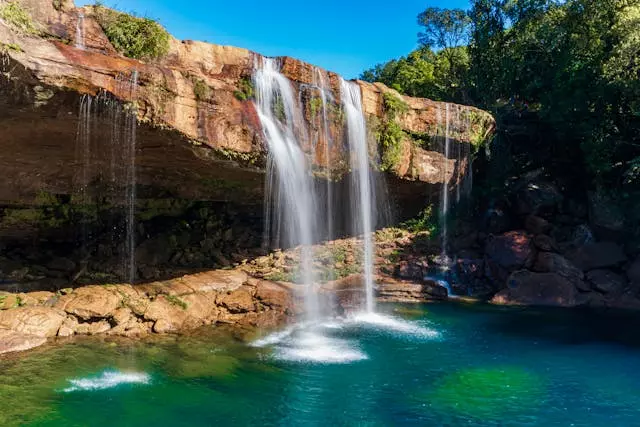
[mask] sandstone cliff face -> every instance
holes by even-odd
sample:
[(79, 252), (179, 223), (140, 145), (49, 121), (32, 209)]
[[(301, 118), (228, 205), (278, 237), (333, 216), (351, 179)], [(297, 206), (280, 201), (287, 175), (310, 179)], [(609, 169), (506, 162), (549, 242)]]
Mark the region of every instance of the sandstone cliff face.
[[(139, 184), (164, 194), (203, 200), (227, 200), (235, 198), (244, 203), (260, 203), (265, 157), (265, 142), (251, 97), (240, 95), (250, 82), (259, 55), (246, 49), (171, 39), (169, 53), (161, 60), (146, 63), (118, 55), (95, 19), (93, 8), (76, 9), (71, 2), (52, 2), (45, 0), (19, 0), (19, 4), (31, 14), (40, 34), (29, 34), (0, 19), (0, 40), (3, 74), (0, 80), (0, 129), (3, 135), (0, 163), (8, 178), (0, 187), (0, 202), (5, 203), (28, 203), (39, 190), (59, 194), (72, 194), (74, 179), (82, 165), (78, 158), (75, 141), (78, 124), (78, 107), (82, 95), (111, 94), (124, 103), (136, 103), (139, 122), (137, 159)], [(338, 177), (347, 172), (345, 144), (332, 144), (329, 160), (325, 158), (325, 139), (318, 130), (317, 112), (313, 109), (315, 77), (320, 74), (332, 88), (335, 111), (330, 114), (330, 133), (334, 141), (344, 140), (344, 124), (340, 112), (339, 76), (294, 59), (286, 57), (280, 59), (282, 71), (292, 82), (304, 106), (306, 127), (309, 135), (304, 148), (321, 171), (330, 167), (332, 176)], [(460, 177), (454, 171), (468, 166), (424, 148), (407, 136), (391, 174), (400, 184), (408, 182), (435, 184)], [(438, 123), (443, 121), (445, 104), (422, 99), (402, 98), (409, 108), (397, 119), (408, 135), (420, 135), (422, 140), (435, 139)], [(486, 136), (493, 129), (493, 121), (487, 113), (468, 107), (454, 106), (468, 116), (468, 126), (453, 133), (455, 143), (469, 144)], [(371, 126), (384, 117), (384, 94), (392, 91), (383, 85), (358, 82), (362, 90), (364, 109)], [(95, 182), (107, 166), (104, 159), (93, 151), (88, 181)], [(226, 188), (212, 188), (211, 181), (241, 182), (243, 191), (231, 192)], [(98, 113), (94, 119), (97, 134), (106, 133), (111, 123)], [(84, 49), (76, 46), (76, 29), (81, 15)], [(135, 72), (138, 78), (136, 90), (125, 84)]]

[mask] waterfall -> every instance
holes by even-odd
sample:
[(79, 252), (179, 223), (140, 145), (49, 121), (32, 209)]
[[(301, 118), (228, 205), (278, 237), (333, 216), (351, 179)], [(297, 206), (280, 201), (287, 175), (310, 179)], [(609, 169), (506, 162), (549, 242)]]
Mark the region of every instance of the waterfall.
[(138, 73), (135, 69), (132, 73), (130, 81), (130, 98), (133, 104), (130, 104), (125, 116), (124, 131), (124, 142), (125, 154), (127, 162), (126, 173), (126, 232), (127, 236), (126, 243), (126, 248), (127, 258), (125, 270), (130, 285), (134, 283), (136, 274), (135, 259), (135, 219), (136, 197), (136, 154), (137, 116), (136, 101), (138, 81)]
[(318, 89), (320, 94), (321, 106), (321, 111), (322, 131), (324, 138), (324, 158), (327, 177), (326, 184), (326, 203), (327, 207), (326, 216), (326, 235), (328, 240), (331, 240), (335, 234), (333, 222), (333, 198), (331, 168), (331, 150), (333, 143), (330, 131), (328, 115), (328, 99), (332, 98), (330, 89), (327, 85), (327, 82), (321, 69), (315, 67), (314, 76), (314, 82)]
[(440, 211), (441, 215), (441, 224), (442, 248), (441, 257), (443, 263), (449, 264), (448, 251), (448, 224), (449, 202), (449, 170), (450, 142), (450, 104), (446, 103), (445, 123), (444, 144), (444, 148), (443, 152), (444, 156), (443, 163), (443, 179)]
[(364, 259), (363, 258), (366, 296), (366, 308), (367, 312), (373, 312), (375, 307), (373, 272), (373, 266), (374, 244), (373, 240), (374, 222), (373, 208), (375, 204), (374, 181), (370, 166), (366, 124), (362, 107), (361, 91), (359, 85), (354, 82), (347, 82), (341, 78), (341, 97), (347, 120), (349, 150), (350, 154), (351, 177), (352, 229), (358, 235), (362, 235)]
[(85, 18), (83, 13), (78, 13), (76, 25), (76, 34), (75, 47), (79, 49), (85, 49), (84, 34), (84, 18)]
[(76, 138), (76, 162), (81, 165), (79, 177), (76, 181), (74, 186), (78, 199), (74, 201), (82, 207), (81, 212), (81, 236), (80, 241), (83, 254), (87, 252), (88, 234), (88, 210), (91, 204), (89, 189), (90, 185), (92, 130), (93, 125), (92, 114), (93, 97), (89, 95), (83, 95), (80, 101), (79, 116)]
[(312, 177), (310, 173), (311, 167), (302, 149), (299, 136), (306, 134), (299, 129), (302, 124), (301, 106), (297, 104), (291, 82), (280, 73), (277, 61), (272, 58), (262, 58), (262, 63), (258, 64), (254, 79), (257, 111), (268, 146), (267, 177), (266, 184), (267, 204), (267, 226), (278, 242), (300, 247), (299, 276), (298, 281), (304, 288), (307, 321), (316, 322), (320, 316), (319, 302), (314, 288), (313, 257), (313, 245), (317, 238), (316, 222), (317, 206)]

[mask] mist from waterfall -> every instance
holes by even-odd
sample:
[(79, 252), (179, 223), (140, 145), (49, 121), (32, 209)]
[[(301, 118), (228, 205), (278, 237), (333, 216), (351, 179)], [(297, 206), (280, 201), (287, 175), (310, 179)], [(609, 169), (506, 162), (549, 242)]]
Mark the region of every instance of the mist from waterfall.
[(341, 98), (347, 121), (348, 139), (351, 172), (350, 193), (352, 220), (352, 229), (355, 235), (362, 236), (363, 254), (363, 268), (365, 283), (366, 311), (373, 312), (375, 308), (373, 269), (374, 246), (373, 237), (375, 216), (373, 210), (375, 203), (375, 182), (370, 164), (369, 148), (366, 124), (362, 106), (361, 90), (359, 84), (341, 79)]
[(320, 316), (320, 310), (318, 297), (315, 291), (315, 279), (313, 271), (313, 245), (317, 240), (317, 206), (312, 176), (310, 174), (311, 166), (300, 144), (300, 136), (307, 134), (300, 130), (304, 125), (300, 107), (296, 102), (293, 88), (289, 80), (280, 73), (278, 61), (272, 58), (263, 58), (257, 66), (254, 78), (257, 111), (268, 146), (266, 191), (267, 197), (267, 225), (276, 241), (289, 247), (300, 247), (299, 275), (298, 281), (304, 288), (306, 314), (308, 322), (317, 322)]

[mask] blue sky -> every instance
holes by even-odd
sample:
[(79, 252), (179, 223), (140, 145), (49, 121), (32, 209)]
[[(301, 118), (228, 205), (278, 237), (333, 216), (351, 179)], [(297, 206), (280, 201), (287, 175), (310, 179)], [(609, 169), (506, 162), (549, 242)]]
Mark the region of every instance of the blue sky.
[[(363, 70), (381, 62), (406, 54), (415, 48), (419, 28), (416, 22), (416, 15), (430, 6), (467, 8), (469, 0), (314, 0), (198, 0), (186, 1), (164, 0), (105, 0), (105, 5), (157, 19), (177, 38), (201, 40), (217, 44), (238, 46), (250, 49), (269, 56), (292, 56), (341, 74), (348, 78), (357, 77)], [(76, 0), (77, 5), (91, 4), (95, 2)]]

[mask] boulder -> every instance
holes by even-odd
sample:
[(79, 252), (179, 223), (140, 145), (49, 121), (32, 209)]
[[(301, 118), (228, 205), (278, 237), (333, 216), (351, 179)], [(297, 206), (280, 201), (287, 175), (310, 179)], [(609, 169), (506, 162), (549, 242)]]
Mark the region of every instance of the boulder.
[[(392, 281), (386, 281), (377, 286), (377, 294), (378, 300), (388, 302), (421, 302), (429, 300), (446, 300), (448, 297), (448, 290), (433, 280), (428, 280), (421, 284), (412, 282)], [(359, 307), (363, 306), (360, 303)]]
[(264, 281), (259, 281), (257, 285), (256, 284), (255, 298), (263, 304), (269, 307), (285, 310), (290, 309), (293, 303), (291, 294), (288, 289), (272, 282)]
[(540, 252), (532, 268), (533, 271), (541, 273), (555, 273), (569, 280), (579, 289), (583, 291), (589, 291), (590, 287), (583, 281), (584, 277), (582, 270), (573, 265), (569, 260), (558, 254), (547, 252)]
[(623, 264), (628, 260), (621, 246), (612, 242), (600, 242), (587, 244), (566, 254), (567, 258), (584, 271), (588, 271), (596, 269), (615, 267)]
[(502, 284), (511, 273), (522, 268), (526, 268), (530, 267), (535, 258), (535, 249), (529, 236), (523, 231), (513, 231), (499, 236), (488, 239), (485, 250), (485, 265), (486, 275), (496, 283)]
[(46, 338), (17, 332), (12, 330), (0, 328), (0, 354), (25, 351), (35, 348), (42, 345), (46, 342)]
[(395, 266), (394, 271), (394, 276), (404, 280), (409, 280), (422, 281), (426, 275), (428, 271), (428, 262), (421, 260), (410, 260), (406, 261), (401, 261)]
[(640, 256), (638, 256), (635, 261), (631, 263), (631, 264), (627, 270), (627, 276), (630, 282), (635, 285), (640, 286)]
[(249, 277), (246, 272), (239, 270), (216, 270), (208, 272), (182, 277), (183, 282), (195, 292), (212, 292), (210, 291), (225, 292), (234, 290), (246, 283)]
[(457, 282), (464, 285), (469, 285), (474, 283), (480, 278), (484, 277), (484, 260), (476, 258), (468, 259), (470, 258), (459, 258), (456, 262), (454, 266), (453, 276), (455, 277)]
[(538, 235), (547, 234), (551, 229), (551, 224), (545, 219), (538, 216), (532, 215), (528, 215), (525, 219), (525, 227), (526, 231), (534, 235)]
[(586, 277), (594, 289), (605, 294), (620, 294), (625, 288), (627, 284), (625, 277), (609, 270), (599, 269), (601, 270), (593, 270), (587, 273)]
[(617, 239), (621, 238), (624, 232), (625, 222), (625, 215), (617, 200), (602, 190), (589, 193), (589, 222), (597, 237), (601, 239)]
[(122, 302), (120, 295), (104, 286), (89, 286), (75, 289), (71, 294), (61, 297), (56, 306), (61, 309), (82, 319), (87, 320), (98, 318), (110, 318)]
[(20, 294), (21, 304), (25, 306), (36, 306), (46, 304), (51, 305), (55, 302), (56, 298), (56, 294), (52, 292), (44, 291), (37, 291), (24, 294)]
[(572, 307), (581, 304), (577, 289), (572, 282), (556, 273), (538, 273), (522, 270), (513, 273), (508, 280), (508, 287), (494, 296), (491, 303), (501, 305), (553, 306), (564, 307)]
[(255, 311), (255, 305), (253, 297), (249, 289), (245, 287), (228, 293), (219, 295), (216, 300), (217, 304), (223, 306), (231, 313), (243, 313)]
[(561, 204), (563, 200), (563, 196), (555, 184), (536, 179), (522, 185), (522, 187), (516, 194), (515, 208), (518, 213), (522, 215), (532, 214), (536, 215), (555, 211)]
[(100, 320), (100, 321), (88, 323), (81, 323), (76, 326), (75, 333), (79, 335), (96, 335), (104, 333), (111, 329), (110, 323), (105, 320)]
[(557, 252), (559, 249), (557, 244), (555, 240), (551, 237), (547, 235), (539, 234), (541, 235), (536, 235), (533, 239), (534, 246), (540, 251), (551, 252)]
[(62, 311), (53, 308), (43, 307), (22, 307), (9, 310), (0, 311), (0, 328), (9, 329), (23, 334), (46, 338), (56, 336), (62, 324), (66, 317)]

